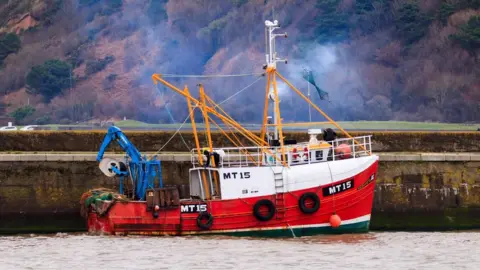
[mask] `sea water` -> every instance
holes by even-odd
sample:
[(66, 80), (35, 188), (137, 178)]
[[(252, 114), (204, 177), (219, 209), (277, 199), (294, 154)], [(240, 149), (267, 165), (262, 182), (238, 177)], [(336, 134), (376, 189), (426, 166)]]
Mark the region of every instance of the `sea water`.
[(480, 232), (447, 232), (417, 233), (395, 232), (372, 232), (364, 234), (320, 236), (284, 239), (271, 239), (224, 237), (178, 237), (92, 236), (84, 234), (28, 235), (0, 237), (0, 269), (65, 269), (69, 270), (86, 269), (211, 269), (310, 269), (366, 269), (370, 270), (393, 269), (480, 269)]

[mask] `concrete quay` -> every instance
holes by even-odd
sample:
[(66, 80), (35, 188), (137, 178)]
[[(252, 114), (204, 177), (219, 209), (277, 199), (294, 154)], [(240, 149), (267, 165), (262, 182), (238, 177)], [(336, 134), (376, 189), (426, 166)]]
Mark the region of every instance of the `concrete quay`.
[[(34, 153), (30, 152), (23, 152), (21, 153), (0, 153), (0, 162), (10, 162), (14, 161), (19, 162), (29, 162), (34, 161), (39, 162), (71, 162), (96, 161), (97, 153), (91, 152), (73, 152), (75, 153), (63, 152), (52, 153), (46, 152), (38, 152)], [(381, 162), (404, 161), (416, 161), (439, 162), (457, 162), (480, 161), (480, 152), (466, 153), (421, 153), (389, 152), (383, 153), (373, 153), (378, 155)], [(164, 161), (190, 162), (191, 157), (189, 152), (170, 152), (168, 153), (157, 154), (157, 159)], [(124, 159), (125, 154), (105, 153), (104, 157), (119, 159)], [(145, 153), (149, 158), (156, 153), (150, 152)]]
[[(431, 152), (375, 152), (380, 158), (377, 182), (372, 211), (371, 230), (426, 230), (430, 231), (449, 230), (480, 229), (480, 152), (467, 153)], [(106, 177), (98, 168), (97, 152), (0, 152), (0, 234), (73, 232), (86, 230), (85, 220), (81, 217), (79, 201), (84, 192), (99, 187), (118, 189), (118, 179)], [(158, 153), (157, 158), (162, 160), (162, 176), (164, 184), (188, 186), (188, 171), (191, 167), (190, 152), (171, 152)], [(103, 156), (123, 160), (124, 152), (108, 152)], [(155, 152), (144, 152), (149, 158)]]

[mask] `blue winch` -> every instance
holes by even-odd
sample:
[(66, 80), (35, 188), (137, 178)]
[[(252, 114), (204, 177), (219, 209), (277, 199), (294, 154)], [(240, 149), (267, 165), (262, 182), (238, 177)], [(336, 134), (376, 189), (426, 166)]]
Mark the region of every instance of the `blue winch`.
[[(99, 166), (101, 170), (105, 175), (110, 177), (119, 176), (120, 178), (119, 193), (124, 194), (124, 177), (130, 178), (133, 198), (135, 200), (145, 200), (146, 191), (149, 189), (162, 188), (163, 185), (160, 160), (157, 160), (155, 155), (149, 161), (146, 155), (142, 156), (140, 152), (136, 148), (128, 139), (124, 133), (117, 126), (111, 126), (105, 136), (97, 156), (97, 161), (100, 162)], [(125, 152), (126, 152), (125, 163), (111, 158), (103, 158), (105, 152), (112, 141), (116, 141)]]

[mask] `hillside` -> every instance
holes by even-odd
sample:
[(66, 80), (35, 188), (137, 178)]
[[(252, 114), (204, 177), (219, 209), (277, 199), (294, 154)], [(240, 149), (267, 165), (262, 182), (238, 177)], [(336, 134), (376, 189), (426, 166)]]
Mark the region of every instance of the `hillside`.
[[(184, 100), (170, 90), (156, 89), (150, 77), (154, 73), (181, 74), (229, 74), (262, 72), (264, 61), (264, 20), (275, 18), (282, 24), (282, 31), (288, 32), (288, 39), (278, 39), (276, 47), (281, 57), (289, 58), (288, 64), (279, 64), (279, 71), (306, 93), (307, 82), (301, 78), (303, 67), (312, 68), (318, 85), (329, 94), (330, 103), (313, 94), (311, 99), (336, 120), (362, 120), (436, 121), (447, 122), (480, 122), (480, 0), (376, 0), (372, 1), (360, 0), (169, 0), (0, 0), (0, 115), (15, 117), (18, 123), (57, 123), (64, 124), (93, 119), (103, 120), (128, 118), (153, 123), (171, 123), (165, 108), (166, 101), (177, 122), (182, 122), (187, 115)], [(171, 79), (179, 88), (187, 84), (193, 93), (198, 83), (203, 83), (208, 94), (218, 101), (223, 100), (255, 81), (254, 85), (223, 105), (234, 118), (246, 122), (256, 122), (263, 111), (264, 80), (254, 77), (212, 79)], [(303, 101), (286, 91), (285, 85), (279, 84), (285, 120), (308, 120), (308, 108)], [(315, 114), (314, 120), (324, 120)]]

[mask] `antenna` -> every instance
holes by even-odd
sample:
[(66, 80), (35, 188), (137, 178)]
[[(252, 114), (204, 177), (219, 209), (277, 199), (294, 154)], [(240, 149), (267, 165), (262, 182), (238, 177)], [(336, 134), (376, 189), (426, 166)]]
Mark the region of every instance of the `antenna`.
[(275, 38), (280, 36), (283, 37), (287, 38), (288, 36), (286, 32), (282, 34), (274, 34), (273, 31), (279, 28), (280, 28), (278, 21), (274, 19), (274, 22), (267, 20), (265, 21), (267, 40), (266, 39), (267, 55), (267, 67), (276, 68), (276, 62), (283, 62), (288, 63), (288, 59), (282, 59), (277, 57), (277, 54), (275, 44)]

